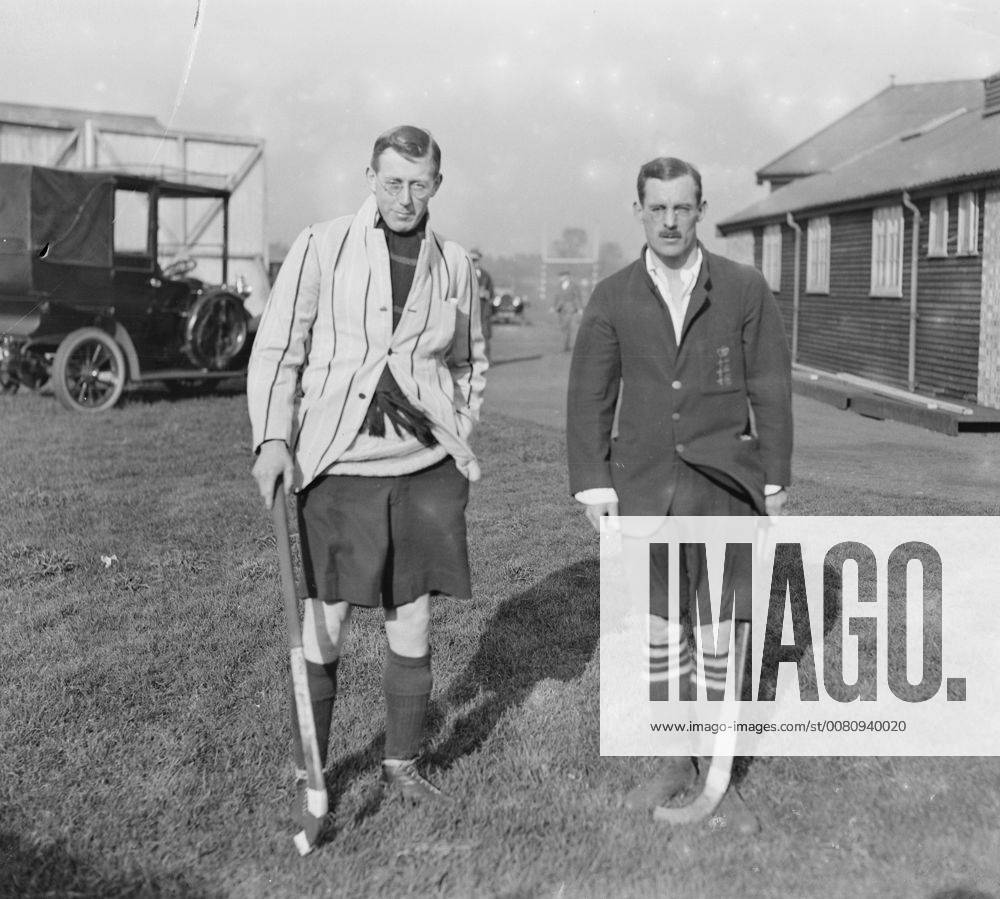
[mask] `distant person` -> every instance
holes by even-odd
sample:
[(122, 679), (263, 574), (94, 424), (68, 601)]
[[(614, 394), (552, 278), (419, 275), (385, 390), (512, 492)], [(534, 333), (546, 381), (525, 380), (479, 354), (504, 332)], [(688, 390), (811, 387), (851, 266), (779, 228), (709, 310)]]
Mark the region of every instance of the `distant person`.
[[(388, 645), (383, 677), (386, 718), (381, 780), (409, 800), (435, 799), (441, 793), (417, 768), (432, 678), (429, 635), (432, 595), (472, 596), (464, 515), (471, 482), (481, 475), (468, 439), (479, 416), (486, 368), (474, 266), (463, 248), (430, 230), (427, 206), (441, 185), (440, 148), (427, 130), (401, 125), (377, 137), (366, 174), (370, 195), (356, 214), (309, 226), (298, 237), (284, 261), (263, 314), (249, 365), (247, 391), (256, 460), (252, 473), (269, 508), (279, 479), (296, 492), (307, 596), (303, 640), (319, 746), (325, 763), (338, 668), (354, 608), (382, 608)], [(298, 775), (304, 782), (305, 768), (301, 745), (293, 746)]]
[(488, 358), (490, 357), (490, 344), (492, 332), (492, 305), (495, 294), (494, 284), (491, 275), (481, 265), (482, 254), (478, 248), (473, 248), (470, 252), (473, 263), (478, 284), (478, 291), (480, 303), (482, 332), (485, 343), (485, 352)]
[(580, 291), (567, 270), (559, 273), (558, 285), (553, 299), (552, 308), (558, 317), (559, 324), (563, 337), (563, 351), (568, 352), (572, 349), (583, 308), (583, 304)]
[[(700, 173), (692, 164), (668, 156), (647, 162), (639, 171), (635, 209), (647, 242), (636, 261), (598, 284), (584, 312), (568, 378), (567, 438), (570, 487), (595, 529), (603, 516), (778, 515), (783, 510), (791, 475), (792, 430), (790, 356), (778, 307), (760, 271), (709, 252), (697, 241), (697, 225), (705, 211)], [(696, 555), (685, 553), (682, 571), (691, 589), (681, 600), (681, 620), (670, 620), (667, 603), (665, 543), (650, 555), (650, 698), (665, 698), (660, 689), (682, 697), (692, 695), (694, 670), (688, 648), (695, 589), (705, 567)], [(630, 808), (651, 809), (689, 788), (696, 774), (691, 758), (667, 757), (653, 780), (638, 785), (624, 800)], [(732, 620), (749, 619), (749, 608), (734, 608), (731, 592), (721, 612), (719, 643), (699, 633), (699, 644), (728, 647)], [(727, 649), (705, 662), (706, 688), (711, 697), (725, 685)], [(737, 830), (753, 829), (754, 822), (744, 808)]]

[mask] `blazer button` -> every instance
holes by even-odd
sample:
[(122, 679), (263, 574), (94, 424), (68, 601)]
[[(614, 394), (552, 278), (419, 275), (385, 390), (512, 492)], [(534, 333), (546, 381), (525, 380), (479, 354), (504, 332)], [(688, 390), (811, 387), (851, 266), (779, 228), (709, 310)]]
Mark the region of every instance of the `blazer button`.
[(677, 390), (681, 389), (683, 383), (679, 380), (674, 380), (671, 385), (673, 389)]
[(366, 397), (365, 393), (361, 392), (360, 394), (359, 392), (359, 398), (361, 399), (365, 399)]
[(676, 451), (679, 453), (683, 453), (685, 449), (685, 448), (684, 444), (677, 444), (676, 447)]
[(674, 412), (671, 417), (673, 421), (679, 421), (681, 416), (679, 412)]

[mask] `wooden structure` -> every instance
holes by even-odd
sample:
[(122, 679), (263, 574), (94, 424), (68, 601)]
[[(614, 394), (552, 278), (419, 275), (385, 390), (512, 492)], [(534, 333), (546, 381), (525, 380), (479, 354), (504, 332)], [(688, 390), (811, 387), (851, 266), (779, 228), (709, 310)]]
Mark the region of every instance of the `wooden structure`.
[[(229, 205), (229, 280), (243, 279), (253, 290), (248, 309), (265, 301), (269, 290), (267, 242), (265, 232), (265, 199), (264, 142), (259, 138), (169, 130), (152, 117), (0, 102), (0, 161), (73, 169), (112, 170), (214, 188), (224, 188), (232, 194)], [(177, 205), (177, 212), (161, 222), (160, 247), (175, 249), (176, 255), (197, 258), (200, 267), (194, 274), (214, 284), (222, 278), (220, 252), (223, 225), (218, 205), (191, 199)]]
[(843, 372), (925, 395), (947, 397), (1000, 409), (1000, 73), (982, 81), (945, 82), (939, 85), (895, 85), (758, 172), (758, 180), (771, 182), (772, 194), (718, 224), (718, 230), (764, 272), (781, 307), (796, 362), (828, 372)]

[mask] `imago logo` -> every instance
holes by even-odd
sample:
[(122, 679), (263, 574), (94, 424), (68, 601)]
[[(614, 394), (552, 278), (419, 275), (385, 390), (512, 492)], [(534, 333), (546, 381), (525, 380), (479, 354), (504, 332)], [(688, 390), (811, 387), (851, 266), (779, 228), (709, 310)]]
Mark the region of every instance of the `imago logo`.
[(740, 751), (775, 754), (1000, 754), (1000, 726), (994, 724), (989, 698), (999, 686), (991, 662), (1000, 633), (992, 610), (995, 576), (991, 564), (1000, 529), (992, 518), (816, 518), (723, 518), (619, 519), (619, 529), (602, 535), (602, 752), (607, 724), (619, 734), (613, 741), (642, 744), (648, 755), (677, 750), (672, 734), (693, 732), (704, 750), (704, 737), (735, 728), (748, 734)]
[[(763, 670), (756, 700), (774, 700), (773, 680), (767, 677), (785, 663), (796, 667), (800, 700), (817, 702), (820, 689), (837, 702), (872, 701), (878, 698), (880, 673), (884, 673), (885, 685), (895, 697), (907, 702), (922, 702), (936, 696), (942, 684), (942, 560), (937, 550), (927, 542), (911, 541), (894, 546), (881, 561), (869, 545), (856, 540), (837, 543), (823, 554), (820, 594), (810, 597), (801, 542), (779, 542), (774, 545), (761, 652)], [(965, 678), (948, 679), (948, 699), (965, 700)], [(921, 634), (916, 659), (908, 659), (913, 629)], [(816, 634), (808, 610), (819, 607), (823, 628)], [(855, 607), (867, 610), (864, 614), (845, 611), (845, 585)], [(822, 676), (815, 669), (817, 654), (813, 643), (822, 639)], [(785, 619), (791, 622), (792, 641), (783, 639)], [(845, 664), (849, 660), (857, 674), (850, 680), (845, 674)]]

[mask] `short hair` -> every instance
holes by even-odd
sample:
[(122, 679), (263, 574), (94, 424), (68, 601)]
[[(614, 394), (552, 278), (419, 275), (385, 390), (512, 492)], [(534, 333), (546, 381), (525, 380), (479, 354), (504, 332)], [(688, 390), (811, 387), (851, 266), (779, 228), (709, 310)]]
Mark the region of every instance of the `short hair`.
[(418, 161), (430, 158), (436, 175), (440, 172), (441, 154), (440, 148), (430, 132), (425, 129), (410, 125), (402, 125), (390, 129), (379, 135), (374, 144), (371, 160), (371, 168), (378, 172), (378, 162), (382, 154), (389, 149), (394, 150), (402, 156), (412, 161)]
[(651, 179), (662, 180), (671, 180), (687, 175), (691, 176), (695, 184), (697, 201), (700, 206), (702, 199), (702, 182), (700, 173), (696, 167), (690, 163), (675, 157), (658, 157), (642, 165), (640, 169), (637, 181), (637, 191), (640, 204), (644, 203), (645, 188), (646, 182)]

